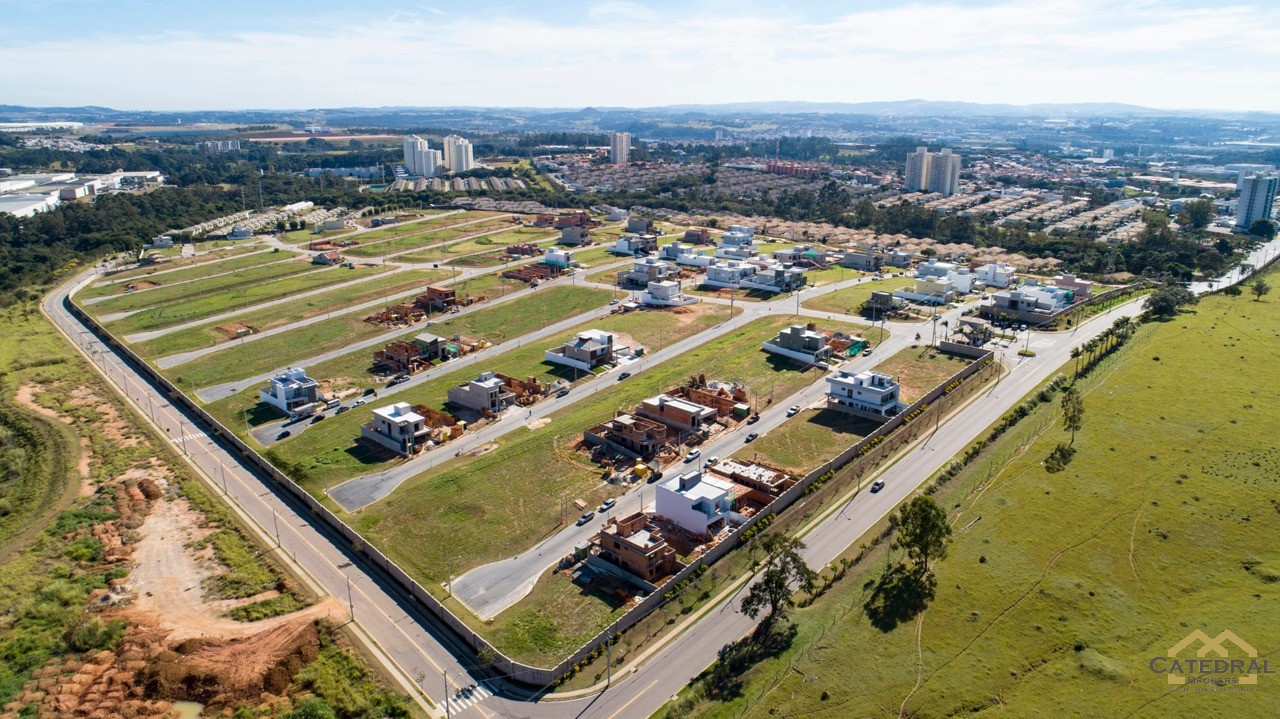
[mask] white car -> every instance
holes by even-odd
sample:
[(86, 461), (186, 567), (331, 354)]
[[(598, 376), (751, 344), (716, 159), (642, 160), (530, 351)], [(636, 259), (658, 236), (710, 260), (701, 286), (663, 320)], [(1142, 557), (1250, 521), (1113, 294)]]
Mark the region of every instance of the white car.
[(687, 463), (692, 462), (702, 455), (700, 449), (694, 449), (685, 456), (684, 461)]

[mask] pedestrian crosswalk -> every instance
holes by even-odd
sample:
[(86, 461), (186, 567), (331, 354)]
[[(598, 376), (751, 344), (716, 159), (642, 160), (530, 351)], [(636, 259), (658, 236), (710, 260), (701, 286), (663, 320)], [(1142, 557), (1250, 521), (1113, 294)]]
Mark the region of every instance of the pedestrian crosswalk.
[(455, 716), (463, 710), (476, 705), (488, 697), (493, 696), (493, 692), (489, 690), (482, 684), (478, 684), (471, 689), (461, 689), (455, 692), (447, 701), (450, 716)]

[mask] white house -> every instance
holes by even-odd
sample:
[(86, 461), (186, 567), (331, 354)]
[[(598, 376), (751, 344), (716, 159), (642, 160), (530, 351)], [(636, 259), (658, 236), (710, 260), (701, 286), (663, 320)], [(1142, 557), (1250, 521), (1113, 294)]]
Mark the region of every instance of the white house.
[(959, 294), (967, 294), (973, 291), (974, 286), (977, 279), (975, 274), (971, 272), (969, 268), (961, 266), (948, 273), (947, 278)]
[(626, 285), (638, 285), (645, 286), (652, 282), (664, 281), (678, 276), (679, 272), (675, 266), (666, 261), (651, 257), (645, 257), (636, 260), (631, 269), (619, 273), (619, 283)]
[(1007, 263), (1001, 262), (997, 263), (988, 263), (977, 268), (974, 275), (987, 286), (1004, 289), (1016, 282), (1017, 274), (1016, 268)]
[(674, 306), (681, 306), (699, 302), (700, 298), (684, 294), (678, 282), (669, 280), (664, 280), (657, 282), (649, 282), (645, 291), (640, 294), (639, 300), (641, 304), (649, 306), (667, 307)]
[(740, 289), (753, 289), (776, 293), (794, 291), (806, 285), (808, 279), (803, 269), (786, 265), (774, 264), (758, 271), (753, 275), (743, 278), (739, 283)]
[(867, 415), (880, 419), (886, 419), (897, 414), (901, 407), (899, 400), (899, 383), (890, 375), (872, 371), (864, 371), (855, 374), (847, 371), (840, 371), (826, 378), (829, 385), (826, 395), (828, 408), (854, 414)]
[(775, 338), (762, 344), (760, 349), (773, 354), (777, 354), (810, 364), (817, 364), (831, 358), (832, 350), (826, 340), (826, 336), (801, 324), (797, 324), (781, 330)]
[(953, 263), (949, 262), (939, 261), (935, 258), (931, 258), (917, 266), (917, 276), (942, 278), (947, 276), (956, 270), (957, 266)]
[(1092, 281), (1081, 279), (1073, 274), (1054, 275), (1053, 279), (1054, 285), (1060, 288), (1071, 290), (1075, 300), (1077, 300), (1089, 297), (1092, 293), (1095, 283)]
[(551, 247), (546, 250), (540, 262), (544, 264), (567, 268), (574, 264), (573, 256), (571, 251), (555, 247)]
[(991, 310), (998, 314), (1003, 311), (1018, 313), (1040, 313), (1045, 314), (1055, 312), (1075, 302), (1074, 292), (1069, 289), (1052, 286), (1046, 286), (1029, 282), (1018, 286), (1017, 288), (995, 293), (992, 297)]
[(738, 516), (733, 510), (732, 484), (726, 480), (692, 471), (659, 484), (656, 489), (655, 514), (696, 535), (713, 535), (727, 526), (731, 519), (736, 520)]
[(316, 402), (319, 395), (319, 383), (306, 375), (305, 368), (288, 368), (269, 380), (268, 385), (260, 390), (260, 401), (275, 407), (289, 416), (300, 407)]
[(659, 249), (659, 258), (674, 262), (679, 265), (697, 267), (707, 267), (715, 261), (709, 250), (697, 250), (693, 246), (680, 242), (674, 242)]
[(656, 235), (648, 234), (636, 234), (628, 233), (619, 237), (612, 246), (607, 249), (610, 253), (622, 255), (643, 255), (658, 250), (658, 239)]
[(426, 418), (414, 411), (409, 403), (402, 402), (376, 409), (372, 413), (372, 421), (362, 426), (362, 436), (367, 439), (403, 456), (411, 456), (421, 449), (429, 439), (431, 429), (427, 427)]
[(626, 351), (628, 347), (616, 346), (614, 335), (600, 330), (590, 329), (580, 333), (572, 340), (559, 347), (549, 349), (544, 352), (544, 359), (552, 363), (571, 367), (584, 371), (592, 371), (594, 368), (613, 363), (615, 359), (615, 353)]
[(914, 287), (905, 287), (894, 291), (894, 296), (906, 300), (936, 304), (945, 304), (953, 300), (957, 290), (948, 277), (916, 276)]
[(741, 285), (742, 281), (755, 275), (757, 268), (753, 265), (735, 261), (724, 261), (713, 263), (707, 267), (706, 273), (705, 284), (715, 287), (737, 288)]

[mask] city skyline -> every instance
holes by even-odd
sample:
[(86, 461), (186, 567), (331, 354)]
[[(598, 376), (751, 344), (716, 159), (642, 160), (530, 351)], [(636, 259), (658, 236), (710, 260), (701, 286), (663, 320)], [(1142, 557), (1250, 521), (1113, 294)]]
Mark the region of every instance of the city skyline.
[[(491, 3), (441, 3), (404, 9), (386, 4), (351, 7), (335, 2), (315, 3), (304, 16), (278, 3), (230, 3), (215, 16), (191, 17), (188, 9), (137, 3), (35, 6), (0, 0), (6, 19), (0, 26), (0, 61), (11, 67), (42, 67), (41, 73), (14, 73), (0, 79), (0, 95), (6, 103), (36, 106), (97, 105), (136, 110), (418, 106), (548, 107), (655, 107), (680, 104), (770, 101), (849, 102), (898, 100), (910, 97), (983, 103), (1122, 102), (1157, 108), (1280, 111), (1280, 97), (1254, 90), (1280, 82), (1280, 50), (1270, 41), (1280, 29), (1280, 8), (1256, 2), (1100, 3), (1060, 0), (1030, 7), (1016, 2), (920, 2), (889, 9), (819, 3), (801, 8), (702, 1), (677, 8), (667, 3), (578, 2), (538, 8)], [(1242, 56), (1251, 59), (1248, 76), (1238, 71)]]

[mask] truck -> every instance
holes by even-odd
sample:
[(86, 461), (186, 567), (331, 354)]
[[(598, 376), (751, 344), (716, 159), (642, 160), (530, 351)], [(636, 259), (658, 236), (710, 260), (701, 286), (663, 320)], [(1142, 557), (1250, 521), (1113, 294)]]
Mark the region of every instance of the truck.
[(289, 413), (289, 420), (296, 420), (308, 417), (314, 414), (317, 409), (317, 403), (308, 403), (297, 407)]

